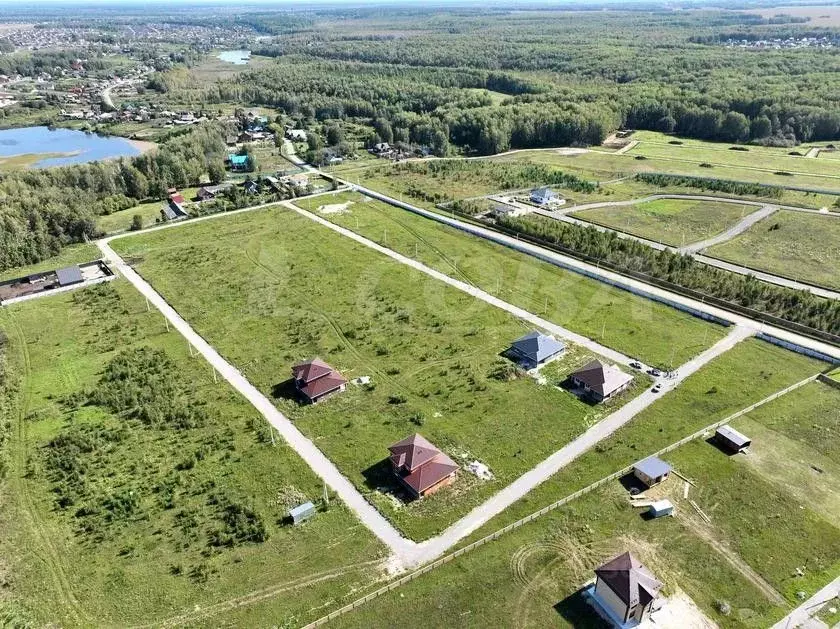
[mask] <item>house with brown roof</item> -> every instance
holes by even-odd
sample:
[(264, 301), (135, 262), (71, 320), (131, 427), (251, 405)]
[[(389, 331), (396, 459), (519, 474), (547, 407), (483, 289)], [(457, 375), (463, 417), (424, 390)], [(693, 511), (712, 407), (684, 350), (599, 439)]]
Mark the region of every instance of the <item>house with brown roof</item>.
[(625, 628), (635, 627), (646, 620), (651, 612), (663, 583), (656, 579), (650, 571), (629, 552), (625, 552), (604, 564), (595, 570), (596, 580), (594, 588), (590, 593), (598, 608), (607, 616), (614, 626)]
[(598, 360), (593, 360), (577, 371), (570, 375), (570, 379), (575, 386), (582, 389), (585, 395), (596, 402), (601, 402), (617, 395), (625, 390), (633, 380), (632, 376), (623, 372), (615, 365), (610, 366)]
[(392, 453), (389, 458), (394, 472), (402, 484), (414, 498), (419, 498), (432, 493), (450, 484), (454, 480), (458, 467), (450, 458), (419, 434), (415, 434), (390, 446), (388, 450)]
[(301, 396), (309, 402), (314, 404), (328, 396), (345, 390), (347, 381), (341, 374), (319, 358), (315, 358), (310, 360), (295, 364), (292, 368), (292, 372), (296, 389)]

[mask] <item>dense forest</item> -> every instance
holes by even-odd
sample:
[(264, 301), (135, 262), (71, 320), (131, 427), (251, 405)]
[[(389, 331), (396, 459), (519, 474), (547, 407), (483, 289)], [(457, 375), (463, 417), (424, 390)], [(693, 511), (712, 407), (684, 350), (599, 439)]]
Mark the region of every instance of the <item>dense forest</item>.
[(0, 271), (16, 266), (34, 263), (57, 253), (64, 245), (97, 236), (96, 217), (131, 207), (144, 200), (165, 198), (168, 188), (191, 185), (199, 181), (210, 169), (223, 171), (225, 129), (219, 125), (204, 125), (192, 129), (163, 143), (158, 150), (137, 157), (108, 162), (96, 162), (59, 168), (32, 170), (0, 174)]
[(380, 10), (327, 10), (301, 20), (261, 17), (253, 23), (264, 32), (284, 35), (263, 41), (253, 53), (276, 58), (276, 64), (182, 94), (160, 76), (152, 86), (174, 98), (184, 97), (204, 103), (246, 102), (276, 106), (287, 113), (320, 120), (349, 118), (379, 121), (376, 140), (399, 140), (427, 144), (441, 155), (449, 142), (472, 152), (491, 153), (513, 148), (598, 143), (617, 127), (649, 129), (706, 139), (779, 145), (840, 139), (840, 59), (837, 48), (814, 48), (749, 50), (722, 46), (718, 43), (732, 32), (762, 37), (838, 36), (838, 29), (816, 29), (796, 18), (770, 18), (730, 11), (578, 11)]
[(530, 216), (522, 218), (500, 218), (500, 224), (509, 229), (535, 237), (545, 242), (557, 244), (581, 254), (612, 264), (618, 267), (670, 282), (701, 293), (835, 335), (840, 336), (840, 302), (821, 298), (804, 291), (798, 291), (762, 282), (751, 276), (744, 276), (708, 266), (690, 256), (666, 250), (659, 251), (635, 240), (622, 238), (612, 231), (602, 232), (593, 227), (586, 227), (565, 223), (539, 216)]

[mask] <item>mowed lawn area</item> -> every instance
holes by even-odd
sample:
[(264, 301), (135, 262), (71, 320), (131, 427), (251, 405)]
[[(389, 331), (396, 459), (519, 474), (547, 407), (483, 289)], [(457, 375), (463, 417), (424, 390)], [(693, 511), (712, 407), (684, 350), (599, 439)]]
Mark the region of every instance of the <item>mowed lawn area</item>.
[[(556, 386), (575, 368), (596, 357), (573, 345), (552, 371), (553, 377), (543, 386), (530, 376), (509, 373), (509, 362), (500, 356), (512, 341), (532, 329), (521, 320), (341, 236), (288, 209), (276, 208), (115, 241), (116, 247), (196, 329), (227, 357), (316, 443), (360, 489), (407, 533), (418, 540), (436, 533), (584, 431), (649, 384), (646, 376), (637, 374), (635, 388), (605, 405), (590, 405)], [(394, 494), (399, 488), (386, 464), (387, 447), (417, 431), (462, 464), (477, 460), (489, 466), (496, 480), (483, 482), (465, 472), (452, 488), (406, 506)], [(349, 384), (347, 391), (315, 406), (300, 405), (294, 392), (290, 369), (293, 363), (319, 355), (349, 378), (371, 377), (370, 385)]]
[(740, 145), (680, 138), (650, 131), (638, 131), (629, 138), (639, 143), (628, 151), (627, 155), (669, 160), (676, 162), (693, 163), (705, 163), (713, 166), (745, 168), (773, 172), (785, 172), (795, 175), (799, 174), (814, 177), (824, 177), (828, 179), (826, 187), (835, 187), (840, 181), (840, 176), (834, 163), (827, 159), (804, 158), (809, 149), (796, 147), (784, 148)]
[(669, 245), (679, 247), (709, 238), (727, 230), (737, 224), (744, 216), (760, 209), (756, 206), (732, 203), (673, 199), (660, 199), (633, 205), (596, 208), (573, 213), (577, 218)]
[(725, 260), (799, 280), (840, 290), (840, 217), (781, 210), (758, 222), (745, 232), (732, 240), (708, 249), (708, 254)]
[[(829, 463), (836, 446), (819, 441), (836, 437), (839, 391), (814, 382), (760, 408), (732, 424), (755, 439), (749, 455), (729, 456), (700, 438), (662, 457), (694, 482), (684, 498), (684, 481), (675, 475), (648, 495), (669, 498), (676, 506), (676, 517), (647, 521), (629, 503), (627, 490), (616, 481), (457, 559), (341, 618), (340, 627), (363, 627), (375, 622), (394, 624), (399, 618), (408, 627), (435, 626), (457, 617), (461, 626), (602, 627), (576, 593), (602, 561), (630, 549), (664, 582), (666, 597), (684, 592), (720, 627), (765, 629), (801, 603), (795, 592), (812, 593), (836, 577), (840, 562), (840, 531), (836, 511), (827, 511), (829, 493), (836, 494), (836, 461)], [(705, 425), (825, 366), (755, 340), (747, 340), (685, 381), (688, 389), (663, 398), (655, 407), (605, 442), (605, 446), (583, 456), (477, 534), (484, 535), (577, 489), (584, 477), (588, 483), (615, 470), (603, 465), (621, 451), (637, 460), (674, 438), (667, 420), (657, 429), (654, 418), (687, 417), (675, 433)], [(693, 499), (712, 520), (707, 524), (687, 501)], [(821, 474), (808, 466), (827, 464)], [(803, 488), (798, 485), (808, 473), (812, 477)], [(729, 614), (720, 613), (722, 602), (729, 605)]]
[[(474, 285), (509, 302), (647, 363), (661, 366), (678, 365), (710, 346), (725, 333), (723, 328), (668, 307), (565, 270), (527, 255), (522, 254), (356, 193), (341, 193), (336, 196), (297, 200), (297, 205), (373, 240), (451, 276)], [(345, 206), (342, 212), (325, 213), (323, 206)]]
[[(650, 186), (643, 186), (631, 176), (637, 173), (663, 173), (767, 184), (779, 186), (798, 186), (828, 191), (825, 193), (811, 193), (786, 189), (780, 198), (766, 199), (772, 202), (813, 208), (818, 209), (832, 206), (840, 192), (840, 176), (836, 177), (811, 174), (778, 174), (774, 171), (747, 165), (717, 165), (701, 166), (702, 158), (689, 159), (667, 153), (649, 157), (643, 154), (633, 154), (638, 148), (622, 154), (609, 153), (600, 149), (593, 149), (586, 153), (571, 155), (548, 151), (524, 151), (492, 158), (494, 162), (512, 162), (542, 164), (573, 173), (594, 172), (601, 173), (596, 179), (602, 182), (601, 188), (614, 194), (611, 198), (603, 198), (594, 200), (619, 200), (637, 198), (658, 192), (699, 192), (694, 188), (679, 187), (651, 190)], [(753, 163), (761, 163), (761, 157), (748, 152), (743, 155), (752, 156)], [(809, 164), (820, 159), (803, 158), (796, 163)], [(830, 165), (837, 162), (832, 160), (823, 160)], [(731, 196), (724, 194), (710, 193), (714, 196)]]
[[(0, 308), (0, 410), (12, 424), (5, 479), (0, 484), (0, 577), (5, 583), (0, 615), (14, 626), (62, 626), (67, 627), (159, 625), (177, 615), (185, 623), (200, 623), (205, 612), (225, 612), (230, 601), (264, 596), (279, 624), (298, 626), (320, 614), (325, 601), (336, 604), (351, 600), (381, 577), (386, 550), (334, 496), (324, 509), (322, 483), (298, 456), (284, 444), (273, 445), (264, 419), (224, 382), (215, 383), (206, 362), (190, 357), (182, 336), (167, 331), (160, 313), (147, 311), (143, 298), (125, 280)], [(288, 508), (306, 500), (315, 500), (320, 509), (315, 518), (296, 528), (284, 521)]]

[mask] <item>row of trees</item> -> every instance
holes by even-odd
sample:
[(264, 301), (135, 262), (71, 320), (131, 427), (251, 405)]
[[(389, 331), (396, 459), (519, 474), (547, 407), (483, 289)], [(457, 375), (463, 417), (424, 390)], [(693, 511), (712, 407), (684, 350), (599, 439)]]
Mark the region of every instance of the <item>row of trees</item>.
[(193, 185), (202, 179), (207, 171), (222, 169), (225, 155), (225, 129), (218, 125), (204, 125), (192, 128), (181, 135), (170, 139), (154, 151), (128, 159), (0, 174), (0, 271), (13, 267), (34, 263), (57, 253), (63, 245), (97, 237), (96, 217), (127, 208), (149, 199), (164, 199), (169, 188)]
[(840, 336), (840, 302), (821, 298), (810, 293), (776, 286), (758, 280), (751, 276), (744, 276), (707, 266), (692, 257), (665, 250), (659, 251), (634, 240), (621, 238), (613, 232), (602, 232), (592, 227), (583, 227), (536, 216), (520, 218), (501, 218), (500, 223), (507, 228), (536, 237), (546, 242), (561, 245), (576, 252), (613, 264), (628, 270), (642, 273), (748, 308), (759, 311), (825, 332)]
[[(231, 88), (246, 100), (278, 106), (289, 113), (308, 109), (316, 119), (386, 117), (396, 129), (399, 112), (414, 112), (447, 124), (449, 141), (486, 153), (503, 146), (524, 147), (550, 144), (552, 135), (568, 143), (592, 143), (599, 133), (580, 130), (578, 126), (647, 128), (704, 139), (786, 145), (802, 142), (840, 139), (840, 95), (833, 52), (818, 49), (749, 51), (692, 43), (698, 31), (710, 40), (737, 27), (758, 37), (813, 35), (813, 29), (793, 25), (775, 26), (760, 16), (730, 12), (700, 12), (692, 14), (617, 12), (556, 15), (521, 14), (515, 18), (478, 12), (425, 16), (421, 34), (395, 37), (386, 34), (356, 35), (354, 19), (307, 26), (255, 52), (279, 58), (279, 64), (267, 71), (252, 73), (215, 92), (221, 98)], [(422, 15), (385, 11), (373, 27), (362, 21), (361, 30), (400, 28), (410, 34)], [(564, 120), (559, 131), (543, 128), (531, 131), (530, 117)], [(481, 88), (506, 95), (490, 101), (468, 88)], [(568, 125), (569, 115), (581, 117), (581, 123)], [(466, 121), (463, 138), (458, 134), (462, 116)]]

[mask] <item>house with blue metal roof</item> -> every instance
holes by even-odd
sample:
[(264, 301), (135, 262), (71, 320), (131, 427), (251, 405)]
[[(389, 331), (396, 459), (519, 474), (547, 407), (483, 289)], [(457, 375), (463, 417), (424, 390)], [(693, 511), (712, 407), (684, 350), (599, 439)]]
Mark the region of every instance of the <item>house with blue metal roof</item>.
[(228, 161), (231, 170), (247, 170), (250, 166), (250, 161), (248, 155), (228, 154)]
[(658, 458), (652, 456), (635, 464), (633, 470), (634, 476), (650, 487), (660, 483), (667, 479), (672, 469), (670, 465)]
[(536, 367), (562, 355), (565, 350), (565, 345), (552, 337), (542, 334), (537, 331), (533, 331), (516, 340), (511, 344), (510, 351), (515, 357), (531, 368)]

